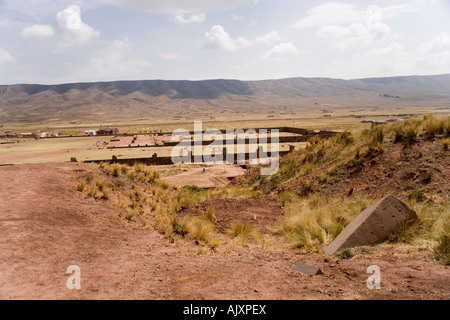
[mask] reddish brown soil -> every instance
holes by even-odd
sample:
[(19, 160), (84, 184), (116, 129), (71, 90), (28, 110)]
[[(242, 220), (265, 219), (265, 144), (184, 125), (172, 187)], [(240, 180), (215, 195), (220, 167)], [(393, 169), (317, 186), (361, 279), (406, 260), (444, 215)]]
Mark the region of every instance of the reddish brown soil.
[(280, 203), (278, 197), (265, 195), (263, 196), (258, 196), (245, 199), (221, 199), (209, 200), (197, 205), (181, 209), (180, 215), (198, 216), (202, 215), (211, 207), (216, 218), (216, 224), (220, 232), (224, 232), (228, 230), (235, 221), (247, 222), (256, 227), (262, 231), (267, 231), (277, 223), (282, 216), (283, 211)]
[[(431, 198), (438, 203), (450, 195), (450, 151), (444, 151), (442, 147), (442, 138), (425, 139), (421, 137), (418, 141), (407, 147), (400, 143), (387, 143), (384, 150), (360, 166), (340, 168), (335, 176), (328, 175), (326, 183), (320, 185), (317, 181), (319, 176), (327, 174), (335, 164), (302, 177), (293, 179), (282, 184), (278, 187), (277, 192), (301, 190), (302, 185), (313, 183), (313, 191), (333, 196), (348, 196), (378, 198), (384, 194), (391, 194), (404, 199), (418, 191), (423, 191), (425, 198)], [(253, 178), (259, 174), (259, 168), (253, 167), (243, 175), (235, 179), (231, 184), (246, 184)], [(301, 150), (298, 157), (301, 157)]]
[[(351, 193), (356, 196), (367, 195), (374, 197), (378, 196), (383, 193), (390, 193), (399, 196), (406, 196), (411, 194), (415, 191), (422, 190), (427, 195), (432, 196), (438, 201), (444, 197), (448, 197), (450, 189), (450, 153), (442, 151), (442, 144), (441, 139), (435, 139), (431, 140), (423, 140), (418, 143), (411, 146), (405, 147), (401, 144), (392, 144), (387, 146), (383, 153), (372, 160), (366, 163), (360, 168), (349, 168), (333, 179), (327, 185), (328, 190), (334, 194), (338, 194), (342, 193), (346, 194)], [(425, 176), (430, 173), (432, 177), (428, 180)]]
[[(0, 299), (284, 299), (450, 299), (450, 269), (424, 257), (398, 256), (393, 247), (379, 246), (371, 248), (372, 254), (358, 256), (350, 260), (338, 260), (324, 261), (316, 254), (302, 254), (279, 243), (274, 243), (271, 248), (264, 250), (255, 246), (247, 247), (232, 246), (231, 242), (220, 246), (215, 254), (199, 255), (197, 246), (191, 241), (178, 238), (172, 244), (155, 231), (145, 229), (135, 222), (130, 222), (118, 216), (117, 209), (107, 204), (84, 198), (75, 188), (80, 169), (89, 169), (89, 165), (68, 163), (43, 164), (0, 167)], [(382, 290), (371, 291), (366, 288), (366, 267), (376, 264), (382, 269)], [(69, 276), (65, 273), (69, 265), (78, 265), (81, 270), (81, 290), (68, 290), (65, 284)], [(310, 276), (291, 270), (291, 265), (299, 261), (318, 266), (324, 271), (324, 275)]]

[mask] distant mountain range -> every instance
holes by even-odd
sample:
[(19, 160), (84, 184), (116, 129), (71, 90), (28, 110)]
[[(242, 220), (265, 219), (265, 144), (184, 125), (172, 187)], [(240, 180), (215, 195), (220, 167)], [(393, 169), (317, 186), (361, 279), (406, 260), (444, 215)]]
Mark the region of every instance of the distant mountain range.
[(301, 110), (307, 108), (319, 108), (325, 105), (328, 109), (349, 107), (412, 106), (450, 107), (450, 74), (445, 75), (392, 77), (349, 80), (322, 78), (294, 78), (275, 80), (249, 81), (229, 80), (181, 81), (150, 80), (140, 81), (123, 81), (48, 85), (28, 84), (6, 85), (0, 86), (0, 123), (11, 122), (33, 122), (51, 120), (105, 120), (143, 118), (164, 118), (193, 116), (202, 113), (217, 114), (225, 112), (246, 112), (265, 113), (286, 108)]

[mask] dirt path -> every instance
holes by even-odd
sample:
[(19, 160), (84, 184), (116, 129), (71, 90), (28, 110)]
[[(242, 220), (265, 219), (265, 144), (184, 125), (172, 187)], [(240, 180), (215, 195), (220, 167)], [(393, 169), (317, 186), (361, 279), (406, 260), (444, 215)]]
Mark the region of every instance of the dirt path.
[[(86, 165), (67, 163), (49, 164), (17, 165), (10, 167), (0, 167), (0, 299), (230, 299), (439, 299), (450, 299), (450, 272), (448, 268), (431, 261), (418, 261), (399, 257), (383, 246), (372, 249), (377, 251), (376, 258), (362, 256), (355, 259), (325, 262), (314, 254), (303, 255), (291, 250), (238, 247), (228, 250), (227, 243), (219, 248), (219, 252), (206, 255), (198, 255), (196, 246), (191, 242), (179, 239), (171, 243), (156, 232), (147, 230), (136, 224), (119, 217), (115, 208), (89, 199), (84, 199), (75, 190), (77, 170)], [(382, 271), (382, 290), (371, 291), (366, 288), (367, 266), (378, 264)], [(81, 270), (81, 290), (70, 290), (65, 286), (69, 275), (65, 273), (69, 265), (78, 265)], [(291, 265), (300, 261), (318, 266), (324, 271), (324, 275), (311, 277), (292, 270)]]

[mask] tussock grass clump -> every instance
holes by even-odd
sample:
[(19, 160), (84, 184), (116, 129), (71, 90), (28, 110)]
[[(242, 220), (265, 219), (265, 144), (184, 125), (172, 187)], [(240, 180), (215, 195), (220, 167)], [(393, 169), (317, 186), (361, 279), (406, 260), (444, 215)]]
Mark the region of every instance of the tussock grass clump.
[(214, 236), (215, 228), (214, 224), (207, 220), (203, 218), (194, 218), (191, 223), (190, 231), (195, 241), (199, 245), (210, 245), (215, 248), (218, 244)]
[(230, 229), (230, 235), (233, 237), (237, 237), (239, 236), (247, 238), (255, 231), (255, 228), (250, 224), (247, 222), (237, 221), (232, 224), (232, 225)]
[(215, 217), (214, 211), (212, 207), (209, 207), (207, 211), (204, 213), (203, 218), (207, 221), (208, 221), (213, 224), (214, 224), (216, 220), (216, 215)]
[(290, 241), (295, 247), (304, 248), (309, 251), (318, 251), (324, 245), (332, 241), (347, 225), (351, 220), (368, 206), (367, 200), (352, 200), (340, 201), (314, 195), (304, 199), (297, 197), (293, 197), (286, 205), (284, 210), (285, 216), (278, 228), (276, 228), (275, 233), (284, 237)]
[(438, 229), (437, 245), (434, 251), (436, 259), (440, 261), (446, 265), (450, 265), (450, 217), (447, 217), (442, 223), (439, 230)]
[[(244, 246), (253, 239), (258, 241), (263, 240), (260, 235), (256, 228), (254, 226), (247, 222), (237, 221), (235, 221), (232, 225), (228, 232), (232, 238), (236, 238), (240, 243), (243, 247)], [(262, 241), (264, 242), (260, 242), (263, 247), (265, 243), (266, 242)]]
[(171, 228), (170, 233), (173, 233), (185, 237), (191, 230), (190, 220), (186, 217), (181, 217), (176, 214), (173, 214), (169, 216), (169, 223)]
[(389, 237), (388, 242), (391, 243), (404, 243), (408, 244), (412, 243), (414, 239), (418, 236), (419, 231), (421, 227), (419, 222), (417, 222), (411, 225), (407, 223), (402, 223), (399, 227), (397, 231), (390, 234)]
[(96, 186), (94, 185), (89, 185), (87, 188), (87, 196), (93, 198), (95, 198), (97, 196), (98, 190)]
[(321, 143), (322, 141), (322, 140), (319, 135), (316, 135), (312, 137), (307, 141), (312, 145), (316, 145)]
[(424, 125), (424, 129), (426, 133), (430, 136), (434, 136), (439, 134), (443, 134), (450, 133), (449, 129), (449, 125), (450, 117), (446, 118), (441, 118), (439, 119), (431, 115), (427, 117), (425, 117)]
[(419, 217), (420, 221), (411, 226), (402, 228), (400, 231), (400, 242), (412, 244), (420, 244), (424, 242), (428, 242), (432, 243), (432, 253), (435, 259), (447, 265), (450, 265), (450, 201), (448, 199), (441, 203), (425, 202), (419, 202), (411, 201), (409, 204), (416, 212)]
[(82, 192), (83, 192), (86, 187), (87, 183), (86, 184), (86, 180), (82, 179), (83, 180), (79, 180), (77, 183), (77, 191)]
[(114, 177), (118, 177), (121, 171), (121, 166), (119, 164), (115, 163), (112, 166), (112, 176)]
[(341, 133), (337, 135), (337, 141), (342, 144), (346, 146), (352, 144), (354, 141), (355, 140), (353, 136), (352, 137), (352, 133), (346, 130)]
[(426, 198), (424, 190), (420, 189), (415, 189), (417, 190), (412, 191), (407, 197), (409, 201), (418, 202), (423, 202), (427, 199)]
[(402, 143), (406, 145), (409, 145), (417, 141), (417, 136), (422, 122), (418, 120), (406, 120), (404, 123), (395, 125), (391, 128), (394, 134), (394, 143)]
[(101, 180), (99, 180), (95, 182), (95, 184), (97, 188), (100, 192), (102, 192), (106, 190), (107, 186), (106, 182)]
[(442, 147), (444, 151), (448, 151), (449, 150), (450, 140), (448, 137), (447, 139), (443, 139), (442, 142)]

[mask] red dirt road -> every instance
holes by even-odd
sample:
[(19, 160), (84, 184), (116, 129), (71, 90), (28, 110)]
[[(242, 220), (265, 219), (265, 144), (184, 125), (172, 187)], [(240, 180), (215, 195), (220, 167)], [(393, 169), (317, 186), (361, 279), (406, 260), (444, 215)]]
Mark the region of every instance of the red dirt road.
[[(415, 260), (396, 255), (392, 248), (384, 245), (372, 248), (373, 255), (361, 255), (349, 260), (332, 260), (326, 263), (315, 254), (304, 255), (277, 243), (266, 251), (256, 247), (240, 247), (228, 248), (231, 244), (222, 244), (216, 253), (198, 255), (196, 246), (190, 241), (177, 238), (173, 244), (154, 231), (146, 230), (139, 225), (119, 217), (115, 207), (84, 198), (75, 190), (77, 171), (90, 165), (66, 163), (49, 164), (0, 167), (0, 299), (227, 299), (450, 299), (450, 269), (433, 261)], [(371, 291), (366, 288), (367, 267), (374, 264), (379, 265), (382, 273), (382, 289)], [(81, 290), (69, 290), (65, 284), (69, 276), (66, 271), (71, 264), (81, 268)], [(310, 276), (291, 270), (291, 265), (299, 261), (315, 265), (323, 269), (324, 275)]]

